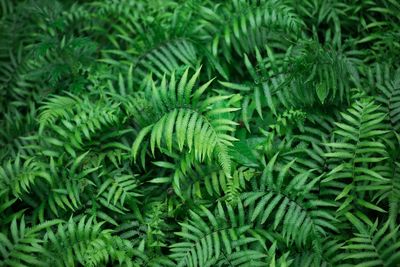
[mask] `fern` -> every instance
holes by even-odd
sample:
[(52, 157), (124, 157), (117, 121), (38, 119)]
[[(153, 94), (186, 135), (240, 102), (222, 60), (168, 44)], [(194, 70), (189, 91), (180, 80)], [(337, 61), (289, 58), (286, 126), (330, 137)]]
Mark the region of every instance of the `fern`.
[(183, 266), (300, 266), (400, 266), (400, 246), (398, 242), (400, 193), (400, 41), (400, 4), (394, 0), (360, 1), (296, 0), (189, 0), (113, 0), (80, 1), (76, 0), (0, 0), (0, 266)]

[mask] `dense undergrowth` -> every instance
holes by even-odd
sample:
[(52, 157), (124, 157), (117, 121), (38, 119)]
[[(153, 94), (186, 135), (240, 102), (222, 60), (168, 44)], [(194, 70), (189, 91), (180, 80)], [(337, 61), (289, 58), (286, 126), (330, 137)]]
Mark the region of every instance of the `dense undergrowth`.
[(400, 4), (397, 0), (279, 0), (185, 1), (181, 0), (45, 1), (0, 0), (0, 266), (362, 266), (400, 266), (399, 202), (400, 198)]

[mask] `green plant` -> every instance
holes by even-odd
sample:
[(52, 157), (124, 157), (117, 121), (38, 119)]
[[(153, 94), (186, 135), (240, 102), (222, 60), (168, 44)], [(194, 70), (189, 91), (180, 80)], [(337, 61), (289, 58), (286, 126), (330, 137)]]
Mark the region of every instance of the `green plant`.
[(362, 1), (288, 0), (153, 0), (82, 1), (78, 0), (0, 0), (0, 266), (302, 266), (400, 266), (399, 212), (400, 202), (400, 4), (393, 0)]

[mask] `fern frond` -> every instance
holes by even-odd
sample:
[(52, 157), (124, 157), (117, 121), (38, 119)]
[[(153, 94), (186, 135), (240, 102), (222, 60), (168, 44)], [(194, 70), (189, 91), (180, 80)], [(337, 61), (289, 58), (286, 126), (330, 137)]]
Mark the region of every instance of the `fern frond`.
[(14, 219), (11, 224), (9, 233), (7, 234), (0, 232), (0, 262), (1, 266), (36, 266), (41, 265), (44, 263), (39, 259), (46, 255), (46, 250), (43, 244), (43, 240), (39, 234), (40, 231), (51, 227), (62, 222), (62, 220), (56, 220), (48, 221), (42, 224), (38, 224), (31, 228), (27, 227), (23, 216), (19, 223)]
[(267, 41), (271, 33), (282, 31), (288, 33), (298, 33), (301, 27), (301, 22), (291, 8), (278, 1), (261, 1), (261, 4), (254, 1), (233, 1), (233, 2), (221, 5), (217, 5), (213, 8), (203, 7), (199, 11), (203, 19), (203, 39), (209, 40), (210, 46), (213, 56), (220, 54), (224, 56), (227, 62), (231, 62), (233, 57), (233, 51), (240, 56), (253, 51), (255, 47), (260, 47)]
[(137, 60), (135, 64), (134, 71), (138, 74), (136, 82), (140, 82), (149, 73), (151, 73), (161, 80), (164, 74), (170, 75), (178, 70), (182, 67), (189, 66), (194, 67), (197, 59), (196, 50), (190, 40), (180, 39), (175, 40), (171, 40), (165, 43), (163, 43), (152, 49), (142, 54)]
[(358, 232), (355, 233), (353, 238), (349, 239), (346, 245), (341, 248), (346, 250), (344, 253), (346, 261), (354, 266), (397, 266), (400, 262), (400, 243), (398, 233), (399, 226), (392, 230), (389, 230), (389, 222), (385, 222), (383, 225), (379, 225), (377, 220), (373, 225), (369, 226), (364, 224), (355, 217), (350, 214), (347, 214), (348, 218), (354, 225)]
[(78, 263), (87, 266), (95, 266), (109, 262), (116, 262), (130, 264), (133, 252), (129, 241), (113, 236), (109, 230), (104, 230), (101, 228), (103, 223), (93, 222), (93, 217), (87, 218), (84, 216), (78, 222), (71, 219), (64, 225), (59, 225), (57, 231), (48, 230), (46, 234), (44, 244), (48, 252), (46, 260), (47, 264), (53, 264), (57, 266), (76, 266)]
[(79, 104), (79, 99), (73, 95), (67, 96), (55, 96), (48, 99), (40, 109), (41, 113), (39, 117), (39, 121), (41, 130), (42, 132), (45, 127), (55, 123), (59, 119), (71, 117), (73, 112), (74, 107)]
[(244, 211), (241, 203), (238, 204), (238, 210), (236, 214), (233, 208), (227, 204), (226, 211), (222, 204), (218, 202), (218, 208), (214, 214), (205, 207), (201, 207), (203, 216), (201, 214), (191, 211), (191, 219), (185, 223), (180, 223), (182, 230), (176, 234), (184, 239), (182, 241), (171, 246), (171, 258), (175, 260), (178, 266), (212, 266), (221, 261), (228, 265), (237, 264), (254, 264), (258, 267), (265, 263), (264, 259), (268, 257), (265, 253), (245, 248), (250, 244), (256, 242), (256, 239), (251, 237), (248, 232), (251, 226), (246, 224), (244, 217)]
[(102, 182), (100, 187), (98, 190), (97, 197), (99, 197), (108, 204), (124, 206), (125, 201), (130, 201), (133, 197), (137, 197), (142, 195), (137, 191), (138, 182), (134, 175), (121, 173), (121, 171), (115, 171), (108, 174), (106, 179)]
[(227, 200), (234, 202), (238, 193), (244, 188), (247, 181), (253, 177), (255, 170), (250, 168), (241, 167), (234, 170), (232, 176), (227, 176), (225, 172), (215, 164), (210, 163), (205, 166), (201, 164), (196, 164), (193, 153), (184, 154), (183, 156), (172, 153), (165, 153), (176, 161), (173, 163), (162, 161), (153, 162), (153, 164), (166, 170), (166, 172), (163, 177), (156, 177), (149, 181), (150, 182), (156, 184), (164, 184), (169, 185), (171, 184), (176, 194), (184, 199), (188, 199), (195, 198), (204, 199), (208, 196), (217, 196), (221, 197), (225, 195)]
[(46, 172), (42, 163), (34, 158), (29, 158), (21, 161), (21, 157), (18, 155), (14, 161), (8, 161), (4, 166), (0, 166), (0, 176), (1, 194), (10, 193), (16, 197), (20, 197), (22, 195), (31, 191), (31, 187), (35, 184), (36, 180), (40, 178), (45, 180), (49, 183), (52, 183), (52, 178)]
[(41, 108), (43, 110), (40, 116), (40, 121), (41, 127), (39, 132), (43, 132), (46, 129), (51, 130), (42, 135), (45, 141), (57, 147), (62, 147), (73, 156), (76, 156), (76, 150), (80, 150), (84, 144), (84, 141), (91, 141), (93, 135), (97, 135), (99, 130), (115, 125), (119, 122), (119, 104), (100, 101), (94, 102), (87, 98), (80, 99), (72, 95), (69, 97), (54, 97)]
[(376, 112), (380, 108), (374, 102), (368, 99), (362, 99), (354, 104), (347, 112), (341, 114), (344, 121), (335, 123), (337, 128), (334, 133), (336, 137), (334, 142), (325, 144), (333, 150), (325, 154), (326, 157), (331, 158), (336, 164), (332, 166), (332, 170), (322, 182), (327, 186), (332, 180), (332, 186), (338, 189), (336, 200), (343, 200), (342, 204), (338, 209), (338, 213), (342, 215), (345, 213), (354, 211), (358, 213), (365, 219), (368, 219), (358, 210), (357, 206), (382, 212), (386, 212), (357, 194), (362, 191), (376, 190), (375, 185), (387, 180), (375, 170), (373, 166), (385, 160), (387, 156), (385, 145), (381, 140), (381, 136), (387, 132), (383, 123), (386, 113)]
[(314, 251), (305, 251), (298, 254), (294, 254), (293, 266), (299, 267), (306, 266), (340, 266), (340, 262), (342, 262), (345, 258), (342, 252), (342, 248), (344, 244), (339, 242), (335, 239), (325, 239), (322, 243), (321, 251), (316, 250)]
[[(382, 103), (384, 110), (388, 115), (391, 125), (394, 131), (400, 131), (400, 68), (392, 73), (393, 77), (388, 77), (389, 73), (385, 73), (385, 77), (378, 77), (380, 78), (375, 85), (381, 93), (377, 98), (377, 102)], [(377, 76), (380, 75), (380, 69), (377, 65)], [(385, 80), (383, 83), (383, 78)]]
[(336, 206), (335, 204), (317, 197), (313, 191), (320, 178), (320, 177), (312, 179), (310, 171), (297, 174), (292, 179), (287, 180), (288, 175), (294, 162), (294, 160), (281, 167), (280, 174), (276, 176), (274, 170), (276, 168), (275, 163), (278, 155), (275, 155), (268, 164), (260, 177), (252, 191), (245, 192), (240, 195), (245, 207), (249, 206), (250, 210), (251, 221), (256, 223), (270, 225), (275, 230), (279, 229), (282, 233), (287, 243), (294, 241), (299, 245), (303, 245), (314, 240), (319, 241), (320, 237), (326, 235), (331, 231), (337, 231), (335, 224), (336, 219), (328, 208)]
[[(306, 42), (294, 48), (292, 55), (289, 55), (286, 72), (291, 73), (285, 77), (284, 83), (280, 85), (282, 89), (277, 92), (279, 98), (283, 103), (288, 102), (292, 105), (311, 105), (319, 103), (325, 103), (340, 102), (345, 103), (350, 101), (350, 86), (359, 82), (359, 78), (356, 66), (357, 62), (356, 59), (350, 57), (341, 51), (337, 51), (331, 48), (322, 46), (314, 41)], [(284, 100), (285, 98), (290, 101)]]
[(196, 159), (202, 161), (206, 158), (210, 158), (213, 154), (217, 157), (221, 167), (228, 176), (230, 175), (231, 161), (227, 150), (236, 139), (226, 133), (235, 131), (236, 123), (226, 118), (227, 113), (237, 110), (236, 108), (226, 107), (220, 105), (222, 100), (230, 98), (232, 96), (215, 96), (201, 100), (201, 96), (208, 87), (212, 81), (207, 82), (193, 91), (195, 84), (200, 73), (200, 68), (188, 81), (188, 68), (177, 85), (173, 73), (167, 88), (167, 79), (164, 77), (159, 88), (153, 84), (152, 89), (153, 98), (151, 100), (157, 120), (152, 123), (141, 130), (132, 146), (132, 156), (136, 159), (141, 144), (146, 136), (150, 134), (150, 148), (153, 156), (156, 145), (159, 149), (163, 145), (168, 151), (172, 151), (172, 146), (173, 142), (177, 142), (177, 147), (181, 152), (185, 146), (190, 152), (192, 149)]

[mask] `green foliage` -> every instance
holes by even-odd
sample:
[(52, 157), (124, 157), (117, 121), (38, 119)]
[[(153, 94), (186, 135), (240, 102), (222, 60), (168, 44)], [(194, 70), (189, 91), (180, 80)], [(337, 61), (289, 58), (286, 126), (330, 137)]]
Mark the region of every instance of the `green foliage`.
[(361, 1), (289, 0), (189, 0), (120, 0), (116, 1), (44, 0), (0, 0), (0, 266), (211, 266), (394, 266), (400, 266), (399, 214), (400, 204), (400, 5), (396, 0)]

